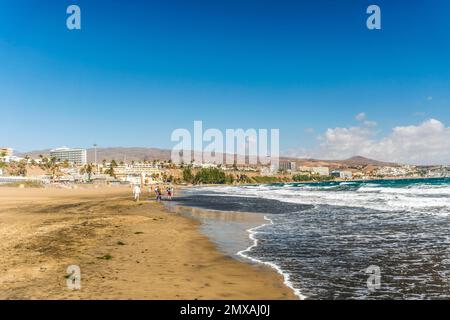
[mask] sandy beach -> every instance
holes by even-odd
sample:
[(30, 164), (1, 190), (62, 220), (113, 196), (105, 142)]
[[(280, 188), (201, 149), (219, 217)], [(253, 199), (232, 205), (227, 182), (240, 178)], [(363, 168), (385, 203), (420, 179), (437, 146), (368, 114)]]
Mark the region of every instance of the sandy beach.
[[(131, 189), (127, 187), (108, 187), (67, 189), (21, 188), (0, 187), (0, 299), (295, 299), (294, 294), (283, 283), (283, 278), (273, 270), (263, 266), (240, 262), (219, 252), (214, 244), (200, 232), (198, 222), (165, 210), (162, 204), (147, 200), (136, 203), (131, 200)], [(66, 284), (66, 270), (69, 265), (78, 265), (81, 270), (81, 290), (69, 290)]]

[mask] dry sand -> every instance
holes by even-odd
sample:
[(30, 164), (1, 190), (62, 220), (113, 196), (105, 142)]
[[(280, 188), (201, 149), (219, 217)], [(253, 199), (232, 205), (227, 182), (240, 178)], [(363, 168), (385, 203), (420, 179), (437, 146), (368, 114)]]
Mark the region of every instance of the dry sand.
[[(111, 187), (67, 189), (48, 188), (44, 189), (0, 187), (0, 299), (296, 299), (291, 290), (284, 285), (280, 275), (264, 266), (243, 263), (221, 254), (209, 240), (199, 232), (197, 222), (176, 214), (166, 212), (161, 204), (150, 201), (132, 202), (130, 187)], [(68, 290), (66, 283), (66, 270), (69, 265), (78, 265), (81, 270), (81, 290)]]

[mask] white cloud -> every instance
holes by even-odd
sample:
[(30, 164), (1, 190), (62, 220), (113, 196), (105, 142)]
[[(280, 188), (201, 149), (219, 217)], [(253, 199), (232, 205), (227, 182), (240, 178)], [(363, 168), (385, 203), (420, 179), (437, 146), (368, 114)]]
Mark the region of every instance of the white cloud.
[(368, 127), (373, 127), (377, 126), (377, 122), (368, 120), (364, 120), (366, 121), (363, 121), (363, 124)]
[(450, 127), (446, 127), (441, 121), (434, 119), (427, 120), (417, 125), (402, 126), (394, 127), (388, 135), (377, 139), (377, 132), (374, 123), (368, 124), (365, 115), (360, 125), (347, 128), (328, 128), (325, 133), (318, 137), (318, 147), (310, 150), (300, 149), (290, 152), (291, 156), (325, 159), (345, 159), (357, 155), (363, 156), (379, 160), (413, 164), (450, 164)]
[(363, 112), (361, 112), (355, 116), (355, 119), (360, 122), (365, 126), (372, 127), (376, 126), (378, 124), (374, 121), (371, 121), (367, 119), (367, 114)]
[(366, 119), (366, 113), (362, 112), (360, 113), (355, 116), (356, 121), (357, 120), (358, 121), (362, 121)]

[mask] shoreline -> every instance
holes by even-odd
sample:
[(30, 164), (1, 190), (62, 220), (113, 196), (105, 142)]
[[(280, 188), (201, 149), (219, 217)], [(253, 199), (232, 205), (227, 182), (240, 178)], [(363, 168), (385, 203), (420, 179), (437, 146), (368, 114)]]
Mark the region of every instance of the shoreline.
[(250, 250), (258, 245), (258, 239), (254, 237), (258, 232), (256, 231), (268, 225), (272, 225), (274, 224), (273, 220), (264, 216), (264, 219), (270, 222), (269, 224), (264, 224), (247, 230), (249, 237), (253, 242), (253, 244), (247, 248), (238, 252), (237, 251), (237, 255), (241, 256), (249, 260), (260, 264), (269, 266), (273, 269), (278, 273), (283, 276), (284, 281), (283, 281), (286, 286), (290, 288), (299, 299), (302, 300), (306, 299), (307, 297), (303, 295), (299, 289), (294, 287), (293, 283), (290, 280), (290, 274), (280, 268), (277, 264), (270, 262), (260, 260), (249, 256), (245, 253), (252, 251)]
[[(245, 229), (248, 238), (251, 242), (248, 246), (232, 253), (232, 258), (237, 259), (237, 257), (241, 257), (245, 261), (255, 263), (263, 266), (267, 266), (275, 271), (282, 276), (284, 285), (290, 289), (298, 299), (303, 300), (307, 298), (306, 296), (302, 294), (300, 289), (296, 288), (290, 280), (290, 274), (287, 272), (281, 269), (281, 267), (274, 263), (254, 258), (247, 254), (258, 245), (258, 240), (255, 236), (258, 232), (258, 230), (268, 225), (273, 225), (274, 223), (272, 219), (268, 218), (266, 214), (247, 212), (225, 211), (214, 209), (209, 209), (181, 204), (176, 204), (173, 206), (180, 208), (180, 212), (185, 208), (194, 209), (201, 212), (210, 212), (217, 215), (222, 214), (237, 215), (235, 214), (244, 215), (253, 215), (260, 216), (260, 224), (249, 228)], [(198, 214), (194, 214), (190, 213), (191, 217), (198, 220), (200, 223), (204, 223), (198, 218)], [(177, 192), (183, 196), (183, 189), (179, 189)], [(206, 235), (209, 237), (214, 241), (214, 235)], [(209, 220), (214, 221), (214, 216)], [(174, 202), (176, 203), (176, 198), (174, 198)]]
[(441, 179), (445, 179), (450, 178), (448, 175), (443, 177), (388, 177), (382, 178), (360, 179), (341, 179), (339, 178), (331, 180), (317, 181), (313, 180), (299, 181), (295, 181), (291, 180), (287, 181), (272, 182), (262, 183), (248, 183), (226, 184), (228, 183), (220, 184), (198, 184), (178, 185), (179, 190), (192, 188), (211, 187), (225, 187), (234, 186), (238, 187), (247, 186), (252, 186), (286, 184), (315, 184), (335, 182), (365, 182), (397, 180), (420, 180)]
[[(200, 231), (198, 222), (188, 218), (168, 213), (161, 204), (146, 200), (135, 204), (131, 199), (130, 188), (108, 187), (93, 189), (34, 189), (1, 187), (0, 192), (0, 251), (4, 259), (0, 263), (0, 268), (4, 271), (0, 278), (0, 299), (238, 299), (294, 299), (298, 298), (284, 284), (280, 276), (268, 267), (241, 262), (225, 255)], [(66, 268), (70, 265), (81, 265), (81, 290), (70, 291), (66, 286)]]

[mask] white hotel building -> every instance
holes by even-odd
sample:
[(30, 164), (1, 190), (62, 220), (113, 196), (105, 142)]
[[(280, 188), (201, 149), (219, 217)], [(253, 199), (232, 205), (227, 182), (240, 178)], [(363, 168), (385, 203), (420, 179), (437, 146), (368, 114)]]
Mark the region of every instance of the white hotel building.
[(77, 149), (65, 147), (60, 148), (54, 149), (50, 151), (50, 158), (54, 158), (53, 157), (57, 159), (57, 161), (63, 162), (67, 160), (68, 162), (73, 163), (77, 165), (85, 165), (87, 162), (87, 153), (86, 149)]

